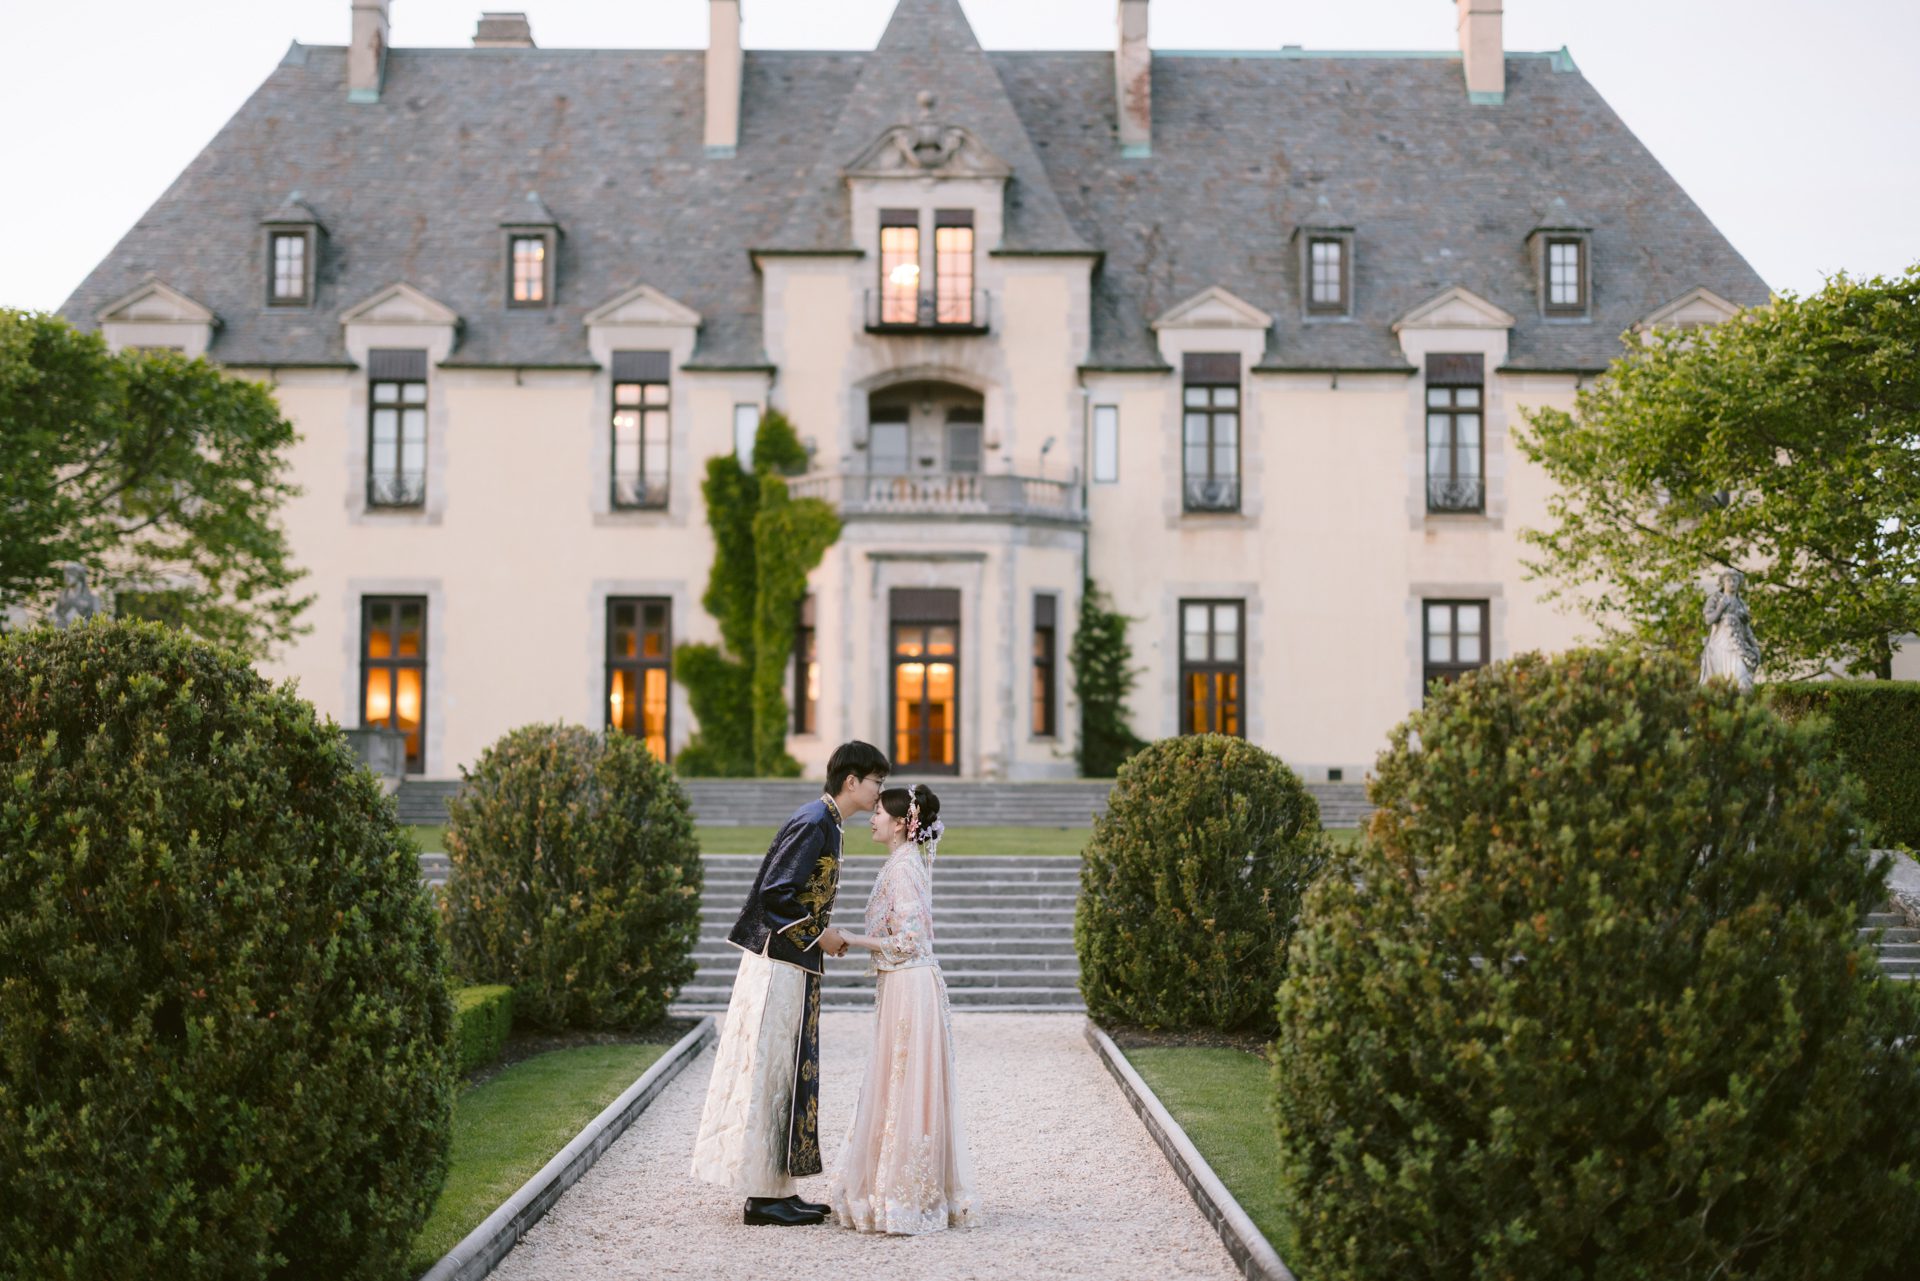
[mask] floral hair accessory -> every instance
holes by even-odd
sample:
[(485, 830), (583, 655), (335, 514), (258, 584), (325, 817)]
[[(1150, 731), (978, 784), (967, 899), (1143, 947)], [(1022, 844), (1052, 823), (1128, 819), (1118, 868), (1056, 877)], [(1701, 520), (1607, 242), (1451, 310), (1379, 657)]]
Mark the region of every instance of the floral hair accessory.
[(907, 825), (907, 840), (912, 841), (917, 841), (918, 819), (918, 800), (910, 798), (906, 819)]

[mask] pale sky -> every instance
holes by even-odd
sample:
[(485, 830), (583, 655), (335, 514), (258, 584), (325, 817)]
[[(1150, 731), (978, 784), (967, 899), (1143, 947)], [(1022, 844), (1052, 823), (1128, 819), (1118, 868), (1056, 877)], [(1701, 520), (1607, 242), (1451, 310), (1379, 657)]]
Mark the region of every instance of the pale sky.
[[(1505, 0), (1507, 48), (1526, 51), (1568, 47), (1585, 75), (1774, 289), (1809, 292), (1830, 272), (1895, 273), (1920, 260), (1920, 82), (1911, 62), (1920, 44), (1920, 4), (1913, 0)], [(0, 172), (10, 177), (0, 216), (0, 306), (56, 309), (277, 64), (290, 40), (339, 45), (347, 42), (351, 0), (7, 0), (0, 66)], [(1159, 49), (1448, 49), (1456, 46), (1453, 0), (1153, 0), (1152, 44)], [(520, 0), (542, 47), (704, 47), (708, 0)], [(744, 0), (747, 48), (867, 49), (876, 44), (895, 0)], [(986, 48), (1112, 48), (1116, 0), (962, 0)], [(514, 0), (393, 0), (393, 43), (399, 47), (468, 46), (481, 7), (511, 8)]]

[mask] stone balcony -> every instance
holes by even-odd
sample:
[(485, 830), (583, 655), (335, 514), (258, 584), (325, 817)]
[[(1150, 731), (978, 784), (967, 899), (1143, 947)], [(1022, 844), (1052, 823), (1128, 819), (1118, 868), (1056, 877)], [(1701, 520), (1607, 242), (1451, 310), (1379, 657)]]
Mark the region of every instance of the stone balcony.
[(820, 498), (835, 506), (844, 519), (930, 518), (1003, 521), (1038, 521), (1078, 527), (1087, 522), (1084, 487), (1075, 482), (1004, 474), (944, 473), (889, 475), (862, 473), (814, 473), (789, 480), (789, 492), (795, 497)]

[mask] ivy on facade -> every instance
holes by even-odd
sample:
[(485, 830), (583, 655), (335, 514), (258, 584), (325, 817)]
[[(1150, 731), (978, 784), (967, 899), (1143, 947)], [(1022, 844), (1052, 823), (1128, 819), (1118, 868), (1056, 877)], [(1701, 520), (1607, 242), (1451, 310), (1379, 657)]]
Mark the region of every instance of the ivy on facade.
[(1083, 591), (1077, 629), (1070, 651), (1073, 687), (1082, 713), (1077, 749), (1078, 767), (1083, 776), (1093, 778), (1113, 777), (1126, 759), (1145, 745), (1128, 724), (1126, 704), (1140, 670), (1132, 666), (1132, 649), (1127, 637), (1128, 617), (1114, 609), (1103, 591), (1089, 578)]
[(682, 775), (724, 777), (793, 777), (801, 767), (785, 750), (790, 711), (784, 686), (795, 638), (796, 612), (806, 590), (807, 577), (840, 535), (840, 518), (825, 501), (789, 496), (785, 477), (803, 472), (808, 458), (790, 421), (776, 410), (767, 412), (757, 429), (751, 472), (733, 454), (709, 458), (702, 490), (716, 550), (703, 605), (718, 623), (722, 645), (681, 645), (674, 656), (675, 676), (686, 689), (699, 728), (675, 759)]

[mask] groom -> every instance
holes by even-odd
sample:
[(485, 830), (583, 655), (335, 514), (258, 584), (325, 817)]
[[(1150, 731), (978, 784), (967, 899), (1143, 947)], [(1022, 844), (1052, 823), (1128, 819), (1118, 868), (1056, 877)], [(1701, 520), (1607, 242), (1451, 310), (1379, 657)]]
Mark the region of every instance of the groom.
[(774, 838), (728, 940), (743, 951), (727, 1012), (692, 1160), (692, 1174), (745, 1196), (744, 1223), (788, 1226), (821, 1223), (830, 1207), (798, 1198), (794, 1178), (823, 1171), (818, 1135), (819, 1021), (823, 953), (841, 956), (848, 946), (830, 919), (838, 887), (844, 821), (876, 804), (890, 766), (884, 754), (867, 743), (852, 740), (836, 749), (829, 762), (825, 793), (796, 812)]

